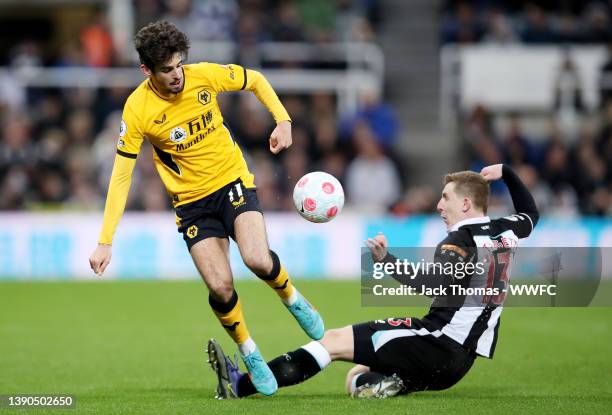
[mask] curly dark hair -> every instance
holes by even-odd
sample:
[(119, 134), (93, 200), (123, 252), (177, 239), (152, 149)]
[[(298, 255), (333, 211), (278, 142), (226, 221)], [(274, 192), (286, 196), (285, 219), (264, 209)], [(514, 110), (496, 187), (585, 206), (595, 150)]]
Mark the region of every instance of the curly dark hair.
[(173, 24), (167, 21), (158, 21), (141, 28), (135, 36), (135, 47), (139, 55), (140, 62), (154, 72), (157, 66), (166, 62), (177, 52), (181, 53), (186, 59), (190, 44), (188, 37)]

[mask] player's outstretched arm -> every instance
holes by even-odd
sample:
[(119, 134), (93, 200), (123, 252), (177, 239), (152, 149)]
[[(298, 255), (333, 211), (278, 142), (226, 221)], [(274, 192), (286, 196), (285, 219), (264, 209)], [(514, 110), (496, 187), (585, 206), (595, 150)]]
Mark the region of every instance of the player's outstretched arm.
[(132, 173), (136, 162), (135, 158), (127, 157), (117, 154), (115, 160), (110, 182), (105, 206), (103, 223), (98, 245), (88, 260), (92, 269), (97, 275), (101, 276), (110, 262), (111, 258), (111, 245), (116, 228), (123, 214), (127, 200), (128, 195), (131, 182)]
[(275, 154), (291, 146), (292, 142), (291, 127), (291, 119), (272, 87), (264, 75), (257, 71), (248, 69), (250, 70), (245, 70), (245, 89), (253, 92), (259, 100), (270, 112), (276, 121), (277, 125), (270, 137), (270, 151)]
[(539, 219), (539, 213), (534, 198), (515, 172), (507, 165), (502, 164), (498, 164), (484, 167), (480, 173), (486, 180), (491, 181), (497, 180), (501, 178), (503, 179), (510, 193), (516, 213), (520, 216), (526, 216), (531, 223), (531, 229), (535, 227)]

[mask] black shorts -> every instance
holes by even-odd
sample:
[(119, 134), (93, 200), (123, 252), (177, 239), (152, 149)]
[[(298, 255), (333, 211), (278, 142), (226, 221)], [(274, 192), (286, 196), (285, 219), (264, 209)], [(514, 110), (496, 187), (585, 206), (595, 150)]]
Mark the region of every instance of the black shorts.
[(370, 367), (372, 371), (387, 375), (397, 374), (402, 380), (406, 388), (405, 393), (428, 390), (441, 390), (449, 388), (461, 380), (471, 367), (475, 359), (476, 355), (470, 352), (458, 343), (438, 331), (431, 332), (424, 327), (422, 322), (415, 318), (390, 318), (386, 320), (379, 320), (353, 325), (354, 343), (354, 362)]
[(210, 237), (229, 238), (235, 239), (234, 222), (239, 214), (249, 211), (261, 211), (257, 197), (255, 188), (245, 188), (241, 180), (237, 179), (211, 194), (199, 200), (177, 207), (175, 212), (179, 220), (179, 226), (178, 231), (182, 234), (189, 250), (196, 243)]

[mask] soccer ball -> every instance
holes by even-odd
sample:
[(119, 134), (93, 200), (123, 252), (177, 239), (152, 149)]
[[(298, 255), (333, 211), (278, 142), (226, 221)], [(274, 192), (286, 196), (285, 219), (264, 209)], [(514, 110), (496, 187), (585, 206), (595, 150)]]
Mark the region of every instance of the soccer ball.
[(344, 203), (344, 194), (343, 189), (339, 181), (333, 176), (327, 173), (318, 171), (309, 173), (303, 176), (297, 183), (294, 189), (293, 195), (294, 205), (301, 216), (311, 222), (322, 223), (329, 221), (339, 214), (343, 207)]

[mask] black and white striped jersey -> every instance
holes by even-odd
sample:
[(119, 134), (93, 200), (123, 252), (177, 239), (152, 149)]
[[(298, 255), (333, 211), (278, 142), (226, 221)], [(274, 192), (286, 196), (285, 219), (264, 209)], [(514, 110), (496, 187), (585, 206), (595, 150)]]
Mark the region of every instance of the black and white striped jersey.
[[(451, 264), (480, 262), (487, 265), (481, 273), (477, 272), (460, 277), (432, 272), (422, 273), (409, 279), (395, 278), (400, 282), (419, 288), (443, 285), (453, 289), (458, 286), (465, 288), (498, 288), (490, 291), (497, 294), (481, 294), (475, 295), (465, 294), (466, 290), (460, 290), (459, 294), (438, 295), (434, 297), (429, 312), (421, 319), (426, 330), (420, 330), (421, 334), (439, 336), (444, 334), (480, 356), (492, 358), (495, 350), (506, 291), (509, 279), (509, 269), (513, 251), (518, 247), (519, 239), (526, 238), (531, 233), (537, 223), (539, 216), (535, 203), (530, 193), (512, 170), (508, 166), (503, 166), (503, 178), (509, 190), (517, 213), (507, 217), (494, 219), (485, 216), (466, 219), (455, 224), (450, 230), (446, 238), (437, 245), (433, 263)], [(384, 262), (397, 260), (392, 255), (388, 254)]]

